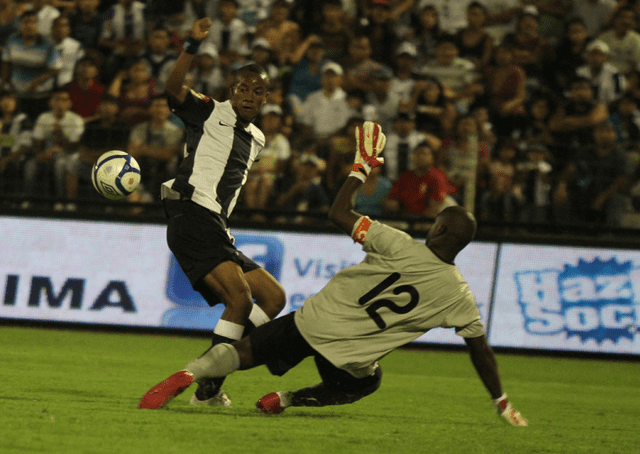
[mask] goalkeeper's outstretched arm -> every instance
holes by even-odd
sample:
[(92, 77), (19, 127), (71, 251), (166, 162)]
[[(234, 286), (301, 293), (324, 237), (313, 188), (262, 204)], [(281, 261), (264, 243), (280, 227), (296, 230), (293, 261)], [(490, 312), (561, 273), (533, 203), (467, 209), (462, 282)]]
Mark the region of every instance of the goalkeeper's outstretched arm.
[(473, 338), (464, 338), (469, 350), (471, 360), (481, 380), (490, 394), (499, 416), (507, 423), (516, 426), (527, 426), (528, 422), (520, 413), (511, 406), (507, 394), (503, 392), (501, 385), (496, 358), (492, 349), (488, 344), (484, 335)]
[(347, 234), (351, 234), (355, 223), (363, 216), (354, 211), (356, 197), (363, 183), (360, 179), (350, 176), (341, 187), (333, 203), (329, 212), (329, 218), (336, 226)]
[(353, 170), (339, 191), (333, 203), (329, 213), (329, 218), (336, 226), (349, 235), (353, 234), (355, 224), (363, 216), (354, 211), (357, 194), (372, 168), (381, 165), (384, 161), (377, 156), (382, 152), (386, 142), (386, 138), (378, 124), (371, 122), (365, 122), (362, 129), (356, 128), (356, 136), (357, 144)]

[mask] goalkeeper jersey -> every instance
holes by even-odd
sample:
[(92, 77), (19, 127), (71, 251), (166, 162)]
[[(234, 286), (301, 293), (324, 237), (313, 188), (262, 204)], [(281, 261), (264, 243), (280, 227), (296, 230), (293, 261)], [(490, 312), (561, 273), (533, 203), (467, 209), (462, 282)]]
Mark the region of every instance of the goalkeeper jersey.
[(455, 265), (443, 262), (424, 243), (413, 240), (408, 234), (378, 222), (373, 222), (367, 232), (363, 246), (366, 256), (362, 262), (337, 273), (319, 293), (308, 298), (295, 315), (296, 324), (302, 335), (312, 347), (337, 367), (348, 371), (358, 378), (372, 374), (376, 362), (394, 349), (415, 340), (429, 330), (436, 327), (455, 328), (458, 335), (465, 337), (478, 337), (484, 333), (475, 299), (468, 285)]

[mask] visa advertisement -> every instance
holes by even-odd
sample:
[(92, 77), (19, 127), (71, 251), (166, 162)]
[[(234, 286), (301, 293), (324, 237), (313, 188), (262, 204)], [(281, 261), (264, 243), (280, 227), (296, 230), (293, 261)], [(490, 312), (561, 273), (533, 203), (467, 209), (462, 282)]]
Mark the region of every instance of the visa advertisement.
[[(191, 286), (166, 244), (166, 226), (107, 222), (1, 217), (0, 222), (0, 249), (3, 259), (0, 265), (0, 318), (26, 319), (204, 330), (213, 330), (224, 308), (220, 305), (211, 308)], [(286, 291), (287, 301), (283, 314), (300, 308), (308, 297), (320, 291), (337, 272), (362, 260), (365, 255), (361, 247), (345, 235), (315, 234), (239, 230), (233, 232), (237, 247), (280, 281)], [(473, 243), (458, 258), (459, 267), (475, 293), (483, 319), (487, 319), (491, 288), (491, 277), (497, 248), (495, 244)], [(423, 336), (422, 341), (445, 343), (463, 343), (453, 330), (435, 329)]]
[(503, 244), (501, 247), (490, 329), (490, 343), (495, 346), (526, 348), (634, 354), (640, 354), (640, 341), (638, 333), (640, 310), (640, 251), (632, 250)]
[[(160, 225), (89, 221), (0, 217), (0, 318), (42, 320), (212, 331), (222, 312), (223, 306), (209, 307), (202, 297), (195, 292), (166, 245), (166, 226)], [(474, 293), (491, 345), (502, 347), (640, 354), (640, 343), (637, 338), (640, 298), (640, 251), (474, 242), (461, 252), (455, 261)], [(362, 260), (365, 255), (360, 246), (345, 235), (245, 230), (234, 230), (237, 247), (280, 281), (287, 293), (287, 303), (282, 315), (303, 306), (306, 298), (320, 291), (337, 272)], [(450, 329), (434, 329), (421, 337), (418, 342), (462, 345), (463, 341)]]

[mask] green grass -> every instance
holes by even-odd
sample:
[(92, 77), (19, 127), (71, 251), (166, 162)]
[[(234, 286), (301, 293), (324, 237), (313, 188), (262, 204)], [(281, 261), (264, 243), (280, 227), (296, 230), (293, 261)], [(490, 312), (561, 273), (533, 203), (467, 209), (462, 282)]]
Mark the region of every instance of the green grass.
[(376, 393), (352, 405), (314, 409), (296, 408), (275, 416), (262, 415), (253, 407), (256, 400), (268, 392), (302, 387), (319, 381), (312, 361), (307, 360), (284, 377), (271, 377), (264, 367), (237, 373), (226, 380), (225, 389), (235, 404), (232, 409), (194, 408), (187, 405), (192, 389), (175, 399), (167, 410), (137, 410), (138, 401), (150, 387), (182, 367), (206, 348), (207, 339), (145, 334), (127, 334), (1, 326), (0, 337), (0, 453), (102, 453), (117, 454), (208, 453), (261, 454), (274, 453), (389, 454), (420, 453), (640, 453), (640, 362), (498, 355), (504, 389), (531, 425), (525, 429), (504, 425), (494, 413), (489, 399), (464, 352), (417, 350), (397, 350), (381, 362), (384, 371), (383, 384)]

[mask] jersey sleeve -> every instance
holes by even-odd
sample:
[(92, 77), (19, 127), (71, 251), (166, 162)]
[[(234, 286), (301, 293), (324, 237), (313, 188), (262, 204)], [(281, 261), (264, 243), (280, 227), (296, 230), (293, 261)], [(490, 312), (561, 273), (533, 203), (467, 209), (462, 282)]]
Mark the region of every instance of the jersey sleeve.
[(371, 223), (367, 230), (364, 240), (363, 249), (366, 253), (377, 253), (386, 256), (390, 256), (406, 248), (411, 246), (415, 243), (411, 236), (406, 233), (377, 221), (370, 221)]
[(185, 123), (190, 124), (200, 125), (208, 118), (215, 107), (215, 101), (211, 98), (207, 96), (190, 89), (189, 90), (184, 101), (180, 104), (171, 96), (169, 105), (172, 111), (182, 119)]
[(480, 318), (472, 322), (468, 325), (460, 328), (456, 328), (456, 334), (461, 337), (466, 338), (472, 338), (479, 337), (484, 335), (484, 328), (482, 324)]

